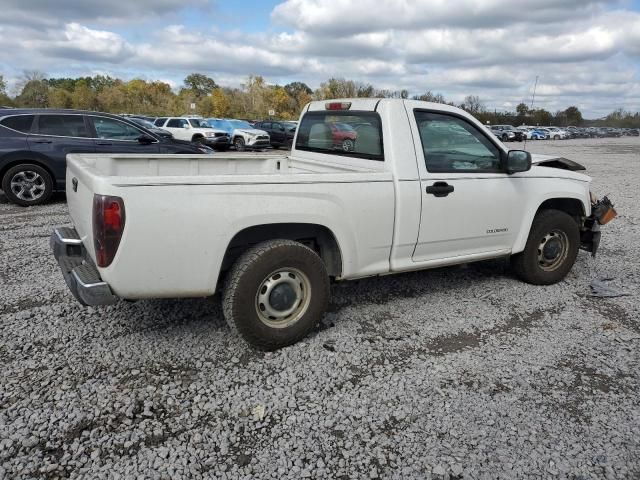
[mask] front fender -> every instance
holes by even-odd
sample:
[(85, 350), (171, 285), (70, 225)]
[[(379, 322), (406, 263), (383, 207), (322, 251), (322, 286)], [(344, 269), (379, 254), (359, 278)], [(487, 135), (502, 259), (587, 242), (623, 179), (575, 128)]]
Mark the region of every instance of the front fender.
[[(576, 182), (559, 179), (544, 179), (547, 183), (546, 187), (554, 186), (558, 188), (548, 189), (541, 193), (535, 195), (531, 195), (531, 199), (527, 204), (522, 217), (519, 230), (512, 250), (512, 254), (520, 253), (524, 250), (534, 219), (540, 208), (544, 203), (550, 200), (555, 200), (566, 199), (579, 201), (582, 206), (582, 212), (585, 217), (591, 216), (591, 205), (589, 195), (589, 184), (584, 182)], [(557, 185), (548, 185), (548, 183), (555, 184)]]

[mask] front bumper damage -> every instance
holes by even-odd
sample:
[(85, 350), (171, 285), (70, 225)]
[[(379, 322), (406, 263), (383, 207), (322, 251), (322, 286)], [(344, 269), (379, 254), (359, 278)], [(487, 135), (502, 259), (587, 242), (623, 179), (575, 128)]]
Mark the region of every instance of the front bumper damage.
[(594, 258), (600, 245), (601, 235), (601, 226), (607, 224), (617, 216), (617, 213), (612, 202), (606, 196), (592, 204), (592, 214), (585, 219), (581, 233), (581, 249), (591, 253)]
[(108, 284), (102, 280), (96, 266), (88, 254), (76, 230), (68, 227), (61, 227), (54, 230), (50, 238), (50, 245), (54, 255), (60, 267), (67, 286), (77, 300), (83, 305), (109, 305), (117, 302), (118, 298), (112, 292)]

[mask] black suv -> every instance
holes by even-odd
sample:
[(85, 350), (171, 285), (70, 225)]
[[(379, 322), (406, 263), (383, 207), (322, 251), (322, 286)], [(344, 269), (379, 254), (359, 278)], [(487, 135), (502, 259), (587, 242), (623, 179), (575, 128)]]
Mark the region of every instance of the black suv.
[(73, 110), (33, 109), (0, 109), (0, 172), (1, 188), (10, 201), (22, 206), (36, 205), (46, 202), (53, 192), (65, 189), (66, 155), (70, 153), (141, 153), (194, 154), (214, 152), (208, 147), (162, 137), (123, 117), (104, 113)]
[(281, 121), (272, 121), (262, 121), (254, 123), (254, 128), (266, 131), (270, 136), (270, 142), (272, 147), (277, 148), (283, 146), (290, 149), (292, 145), (297, 125), (293, 122)]

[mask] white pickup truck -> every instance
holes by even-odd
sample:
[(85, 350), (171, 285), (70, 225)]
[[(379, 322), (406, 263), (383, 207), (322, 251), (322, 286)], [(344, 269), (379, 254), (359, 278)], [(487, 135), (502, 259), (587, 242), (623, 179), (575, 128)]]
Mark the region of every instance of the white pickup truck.
[[(312, 102), (304, 108), (290, 155), (227, 154), (214, 156), (73, 154), (68, 156), (67, 199), (74, 226), (55, 229), (51, 237), (52, 248), (71, 291), (82, 304), (103, 305), (122, 300), (210, 296), (221, 289), (224, 314), (228, 323), (256, 348), (274, 349), (299, 341), (320, 321), (329, 300), (330, 280), (347, 280), (511, 256), (515, 271), (526, 283), (549, 284), (562, 280), (572, 267), (580, 247), (595, 254), (600, 238), (599, 227), (616, 215), (608, 199), (598, 202), (589, 190), (590, 178), (575, 171), (585, 168), (564, 158), (532, 157), (527, 151), (510, 151), (483, 125), (464, 111), (446, 105), (396, 99), (350, 99)], [(357, 132), (353, 148), (347, 151), (336, 146), (334, 123)]]

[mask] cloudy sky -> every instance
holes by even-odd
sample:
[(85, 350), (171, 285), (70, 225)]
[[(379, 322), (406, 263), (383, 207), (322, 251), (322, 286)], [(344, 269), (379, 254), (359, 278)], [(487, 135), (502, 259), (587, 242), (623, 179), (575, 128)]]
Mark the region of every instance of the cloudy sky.
[(186, 74), (196, 71), (208, 74), (224, 86), (238, 86), (249, 73), (264, 75), (268, 82), (283, 84), (293, 80), (304, 81), (314, 88), (331, 75), (369, 82), (380, 88), (407, 89), (413, 94), (431, 90), (457, 102), (469, 94), (478, 95), (491, 109), (512, 109), (520, 101), (530, 102), (535, 76), (539, 76), (536, 105), (553, 111), (575, 104), (590, 118), (601, 116), (618, 107), (640, 111), (640, 0), (243, 0), (238, 2), (214, 0), (0, 0), (0, 71), (13, 87), (24, 70), (40, 70), (53, 77), (104, 74), (125, 78), (162, 79), (177, 88)]

